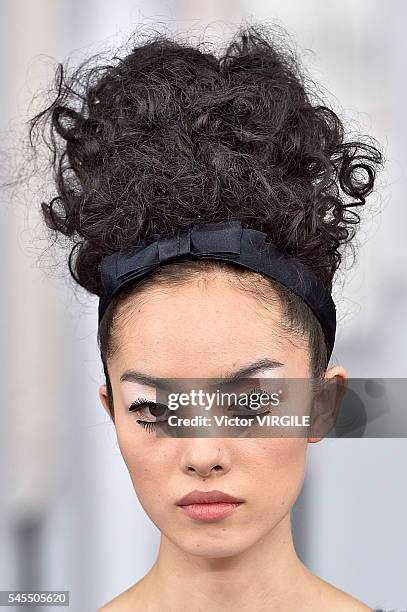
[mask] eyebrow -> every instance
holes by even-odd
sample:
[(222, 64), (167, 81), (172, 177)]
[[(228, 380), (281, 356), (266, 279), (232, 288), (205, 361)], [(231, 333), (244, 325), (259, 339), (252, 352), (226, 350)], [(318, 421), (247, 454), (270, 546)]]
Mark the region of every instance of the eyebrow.
[[(265, 369), (274, 369), (284, 366), (284, 364), (278, 361), (265, 357), (263, 357), (255, 361), (240, 368), (236, 372), (228, 373), (224, 377), (220, 377), (224, 384), (229, 384), (238, 381), (245, 377)], [(151, 387), (157, 387), (171, 389), (172, 386), (171, 382), (175, 379), (155, 377), (132, 370), (126, 370), (120, 377), (120, 382), (131, 382), (140, 384)]]

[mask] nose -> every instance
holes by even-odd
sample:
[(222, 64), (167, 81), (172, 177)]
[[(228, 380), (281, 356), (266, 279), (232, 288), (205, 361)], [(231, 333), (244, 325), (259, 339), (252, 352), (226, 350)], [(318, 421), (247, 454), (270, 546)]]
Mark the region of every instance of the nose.
[(190, 475), (197, 475), (203, 477), (207, 477), (210, 475), (225, 474), (231, 469), (231, 459), (227, 448), (222, 443), (220, 439), (215, 439), (195, 438), (185, 441), (180, 461), (182, 471)]

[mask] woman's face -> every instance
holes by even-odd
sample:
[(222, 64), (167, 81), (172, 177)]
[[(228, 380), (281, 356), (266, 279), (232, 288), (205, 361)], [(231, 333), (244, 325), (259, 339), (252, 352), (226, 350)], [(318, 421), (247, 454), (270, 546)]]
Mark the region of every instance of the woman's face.
[[(223, 273), (218, 273), (204, 283), (196, 281), (176, 287), (149, 289), (132, 302), (116, 328), (119, 349), (108, 364), (114, 399), (114, 417), (118, 443), (139, 500), (149, 517), (163, 534), (184, 551), (198, 555), (215, 557), (228, 556), (244, 551), (263, 538), (289, 513), (301, 489), (306, 463), (307, 437), (185, 437), (157, 436), (154, 430), (146, 430), (137, 420), (155, 420), (148, 407), (139, 412), (129, 411), (131, 404), (140, 397), (156, 401), (156, 389), (138, 380), (119, 380), (125, 372), (134, 371), (147, 377), (217, 379), (227, 376), (264, 358), (276, 363), (254, 373), (243, 375), (247, 378), (306, 378), (310, 376), (308, 355), (306, 343), (282, 333), (280, 320), (281, 312), (277, 300), (273, 300), (266, 310), (254, 296), (230, 285)], [(176, 503), (185, 495), (194, 490), (207, 491), (218, 490), (243, 500), (237, 509), (226, 517), (209, 521), (192, 518)], [(108, 410), (106, 387), (102, 385), (99, 391), (103, 405)], [(331, 368), (330, 375), (346, 376), (343, 368)]]

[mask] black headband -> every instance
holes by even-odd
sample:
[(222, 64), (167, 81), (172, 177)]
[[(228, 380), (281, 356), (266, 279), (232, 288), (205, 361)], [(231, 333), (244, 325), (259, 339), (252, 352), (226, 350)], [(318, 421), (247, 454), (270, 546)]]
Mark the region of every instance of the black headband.
[(286, 256), (271, 244), (265, 244), (268, 235), (258, 230), (243, 228), (240, 220), (211, 223), (195, 223), (187, 229), (179, 231), (171, 236), (156, 234), (124, 251), (118, 251), (101, 259), (100, 272), (104, 292), (99, 301), (99, 324), (110, 301), (128, 283), (146, 277), (165, 263), (180, 258), (198, 258), (229, 261), (269, 277), (282, 284), (305, 301), (320, 322), (326, 339), (329, 358), (333, 350), (336, 328), (336, 309), (330, 293), (325, 287), (322, 282), (310, 269), (297, 259)]

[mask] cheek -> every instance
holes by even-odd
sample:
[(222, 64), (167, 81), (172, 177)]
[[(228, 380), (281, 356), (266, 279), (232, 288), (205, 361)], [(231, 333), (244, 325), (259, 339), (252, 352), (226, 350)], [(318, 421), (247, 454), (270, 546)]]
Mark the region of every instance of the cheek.
[(305, 438), (292, 438), (278, 439), (274, 438), (266, 440), (259, 445), (254, 456), (252, 457), (253, 463), (250, 467), (250, 471), (255, 477), (253, 496), (263, 508), (273, 509), (276, 511), (283, 506), (287, 508), (293, 505), (301, 489), (305, 471), (307, 443)]
[(170, 465), (171, 458), (162, 447), (162, 440), (155, 438), (153, 433), (149, 434), (144, 431), (140, 426), (131, 427), (131, 431), (122, 431), (116, 427), (117, 431), (117, 439), (122, 456), (128, 470), (135, 490), (139, 499), (143, 506), (148, 505), (149, 501), (161, 501), (162, 494), (161, 488), (168, 479), (170, 472), (175, 468)]

